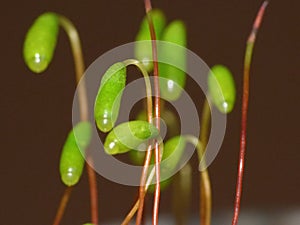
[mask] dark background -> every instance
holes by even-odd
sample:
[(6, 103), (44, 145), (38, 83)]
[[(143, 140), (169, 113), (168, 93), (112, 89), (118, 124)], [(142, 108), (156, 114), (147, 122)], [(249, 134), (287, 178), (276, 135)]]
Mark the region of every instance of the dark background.
[[(92, 63), (98, 56), (119, 45), (133, 41), (141, 20), (144, 15), (143, 1), (94, 1), (59, 1), (55, 0), (47, 1), (29, 0), (25, 1), (6, 1), (1, 10), (1, 60), (2, 64), (1, 77), (1, 146), (0, 224), (51, 224), (64, 188), (59, 177), (58, 166), (60, 150), (71, 127), (72, 102), (75, 89), (73, 62), (66, 35), (61, 32), (53, 61), (49, 69), (42, 75), (35, 75), (26, 68), (22, 58), (22, 47), (25, 33), (35, 17), (45, 11), (53, 11), (63, 14), (72, 20), (79, 30), (83, 45), (86, 65)], [(300, 186), (299, 119), (299, 87), (300, 32), (299, 1), (272, 1), (268, 8), (256, 43), (251, 73), (251, 87), (248, 128), (248, 147), (242, 207), (265, 210), (298, 207), (300, 203), (299, 190)], [(188, 32), (188, 47), (202, 58), (209, 65), (220, 63), (227, 65), (233, 72), (237, 83), (238, 93), (242, 91), (242, 74), (245, 43), (262, 0), (227, 1), (215, 0), (200, 0), (198, 1), (153, 1), (153, 6), (163, 9), (169, 20), (178, 18), (186, 21)], [(241, 94), (239, 94), (235, 110), (228, 117), (227, 132), (222, 149), (209, 169), (212, 178), (214, 210), (232, 209), (233, 205), (239, 146), (240, 110)], [(138, 189), (112, 183), (99, 175), (99, 206), (101, 221), (115, 217), (124, 217), (132, 205)], [(89, 198), (86, 173), (74, 192), (62, 224), (81, 224), (89, 220)], [(192, 212), (198, 212), (198, 181), (194, 181)], [(170, 211), (171, 206), (168, 201), (172, 192), (168, 191), (162, 195), (162, 211)], [(196, 161), (193, 157), (195, 179), (197, 178)], [(149, 197), (147, 208), (151, 208), (152, 201)]]

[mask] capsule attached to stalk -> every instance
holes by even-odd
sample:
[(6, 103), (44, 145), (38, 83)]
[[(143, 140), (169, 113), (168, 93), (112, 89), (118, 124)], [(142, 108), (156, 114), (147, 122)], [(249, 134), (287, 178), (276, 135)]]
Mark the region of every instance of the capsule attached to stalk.
[(142, 151), (146, 151), (148, 144), (148, 140), (155, 138), (159, 135), (159, 132), (155, 126), (145, 121), (135, 120), (137, 121), (131, 121), (123, 123), (114, 128), (107, 136), (104, 143), (104, 148), (106, 153), (112, 155), (128, 152), (129, 150), (134, 149)]
[(88, 122), (79, 122), (73, 129), (69, 134), (63, 147), (63, 148), (60, 160), (60, 173), (62, 181), (65, 185), (70, 186), (77, 184), (82, 174), (83, 169), (84, 165), (84, 159), (83, 155), (90, 142), (92, 134), (91, 124)]
[(59, 28), (59, 23), (58, 16), (54, 13), (48, 12), (39, 16), (34, 22), (28, 31), (25, 38), (23, 49), (23, 55), (25, 62), (29, 69), (36, 73), (40, 73), (46, 70), (51, 61), (52, 61), (53, 55), (56, 45)]
[[(181, 20), (177, 20), (170, 23), (166, 28), (163, 33), (162, 37), (162, 41), (169, 42), (170, 44), (166, 43), (162, 43), (159, 48), (158, 56), (161, 63), (159, 63), (159, 73), (160, 77), (165, 79), (160, 79), (160, 89), (162, 98), (163, 98), (169, 101), (173, 101), (177, 100), (180, 96), (185, 86), (186, 79), (186, 75), (185, 73), (187, 57), (186, 54), (186, 48), (185, 50), (187, 40), (186, 29), (185, 24)], [(169, 64), (163, 62), (167, 60), (171, 63)]]
[(186, 144), (186, 139), (180, 136), (175, 136), (167, 141), (164, 146), (164, 149), (162, 158), (161, 163), (161, 171), (162, 177), (164, 176), (168, 176), (168, 174), (173, 173), (174, 169), (176, 169), (176, 168), (182, 157)]
[(97, 95), (94, 107), (94, 117), (98, 128), (103, 132), (108, 132), (113, 128), (118, 116), (121, 102), (122, 93), (126, 83), (126, 68), (124, 63), (119, 62), (112, 65), (105, 73), (101, 81), (100, 87)]
[[(147, 14), (142, 21), (140, 28), (137, 35), (135, 39), (136, 43), (135, 44), (135, 58), (143, 63), (143, 64), (148, 72), (152, 71), (153, 67), (153, 63), (151, 38), (150, 31), (148, 23)], [(154, 28), (156, 35), (156, 40), (160, 40), (162, 32), (166, 24), (166, 20), (165, 16), (161, 10), (157, 9), (154, 9), (150, 11), (150, 15), (152, 19)], [(140, 41), (146, 41), (144, 42), (138, 42)]]
[(234, 107), (236, 95), (236, 90), (234, 81), (233, 76), (229, 69), (226, 67), (222, 65), (216, 65), (211, 68), (211, 71), (208, 77), (208, 85), (209, 93), (211, 97), (212, 101), (219, 111), (225, 114), (230, 113)]

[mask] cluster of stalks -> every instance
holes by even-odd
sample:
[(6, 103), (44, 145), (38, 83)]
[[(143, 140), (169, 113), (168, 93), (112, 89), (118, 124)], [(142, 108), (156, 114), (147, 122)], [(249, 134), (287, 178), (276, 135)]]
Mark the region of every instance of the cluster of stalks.
[[(243, 86), (241, 130), (240, 145), (240, 150), (234, 209), (234, 213), (232, 221), (232, 225), (237, 225), (239, 216), (245, 160), (246, 142), (247, 119), (249, 92), (249, 75), (253, 49), (257, 33), (261, 23), (265, 9), (269, 2), (265, 0), (259, 11), (247, 42), (244, 64), (244, 77)], [(152, 178), (148, 178), (151, 159), (153, 148), (155, 162), (153, 178), (155, 174), (155, 185), (152, 218), (152, 224), (157, 225), (159, 220), (159, 210), (161, 189), (160, 184), (161, 177), (160, 172), (161, 151), (159, 141), (155, 139), (153, 142), (149, 142), (148, 150), (146, 152), (143, 168), (140, 180), (139, 193), (138, 198), (129, 212), (121, 224), (124, 225), (129, 224), (132, 218), (136, 215), (136, 225), (142, 224), (143, 212), (146, 193)], [(81, 121), (89, 121), (88, 103), (85, 84), (83, 79), (81, 79), (85, 69), (81, 46), (79, 37), (75, 27), (67, 18), (59, 15), (59, 23), (66, 32), (69, 38), (74, 59), (77, 85), (81, 81), (78, 90), (78, 97)], [(158, 55), (157, 50), (156, 35), (152, 18), (150, 13), (152, 9), (151, 0), (144, 0), (145, 7), (152, 43), (153, 68), (154, 86), (154, 102), (153, 106), (154, 112), (152, 115), (152, 102), (148, 104), (147, 117), (148, 122), (154, 125), (160, 131), (160, 123), (161, 111), (161, 106), (159, 81)], [(211, 206), (212, 198), (210, 180), (208, 170), (204, 169), (200, 174), (200, 225), (211, 225)], [(211, 113), (208, 102), (206, 99), (203, 106), (200, 135), (199, 139), (192, 136), (185, 136), (186, 140), (196, 146), (198, 155), (200, 161), (205, 151), (208, 140), (208, 134), (210, 127)], [(88, 174), (90, 194), (91, 224), (99, 225), (98, 212), (98, 199), (96, 177), (95, 171), (93, 169), (93, 159), (86, 150), (86, 158), (89, 163), (85, 163)], [(66, 188), (61, 199), (53, 225), (59, 225), (72, 192), (73, 186)], [(132, 61), (126, 63), (136, 63)]]

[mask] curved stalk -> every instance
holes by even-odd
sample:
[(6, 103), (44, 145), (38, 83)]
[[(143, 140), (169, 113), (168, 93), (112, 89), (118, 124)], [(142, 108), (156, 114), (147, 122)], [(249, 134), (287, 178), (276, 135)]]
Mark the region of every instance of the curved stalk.
[[(79, 36), (77, 31), (75, 27), (72, 22), (65, 17), (58, 14), (60, 26), (64, 29), (68, 36), (71, 47), (74, 60), (75, 67), (76, 83), (79, 83), (83, 75), (85, 66), (84, 67), (84, 63), (81, 45)], [(90, 165), (87, 162), (86, 165), (88, 175), (90, 191), (91, 222), (96, 225), (98, 224), (98, 198), (97, 189), (96, 176), (94, 171)], [(83, 79), (81, 84), (78, 88), (78, 98), (80, 110), (80, 116), (82, 121), (88, 121), (88, 104), (85, 84)], [(71, 194), (71, 190), (70, 192), (68, 187), (63, 195), (62, 200), (58, 209), (56, 218), (60, 218), (61, 219), (64, 213), (67, 204)], [(88, 151), (86, 151), (87, 159), (91, 165), (93, 163), (93, 159), (89, 156)], [(59, 224), (61, 220), (56, 220), (55, 224)]]
[(147, 118), (149, 123), (152, 123), (152, 106), (153, 108), (152, 101), (152, 93), (151, 84), (148, 73), (147, 72), (142, 63), (141, 63), (137, 60), (133, 59), (129, 59), (122, 62), (126, 65), (126, 67), (130, 65), (134, 65), (134, 66), (138, 67), (144, 77), (145, 84), (146, 88), (147, 106)]
[[(140, 203), (140, 199), (138, 199), (135, 203), (134, 205), (121, 224), (122, 225), (128, 225), (131, 220), (137, 211), (138, 211)], [(151, 171), (144, 187), (144, 192), (146, 193), (150, 185), (152, 180), (153, 180), (155, 173), (156, 169), (155, 168), (155, 166)]]
[[(71, 21), (65, 17), (60, 15), (59, 18), (59, 22), (61, 26), (64, 30), (68, 36), (72, 51), (75, 67), (76, 83), (78, 84), (80, 81), (83, 75), (85, 68), (83, 57), (81, 44), (80, 40), (79, 35), (75, 27)], [(81, 84), (78, 88), (78, 99), (79, 103), (81, 120), (85, 121), (88, 120), (88, 104), (86, 90), (86, 89), (84, 81), (83, 79)]]
[[(212, 199), (211, 186), (209, 174), (207, 169), (200, 171), (201, 180), (200, 178), (200, 196), (201, 200), (200, 211), (200, 224), (203, 225), (210, 225), (211, 223), (211, 211)], [(205, 149), (203, 144), (200, 139), (200, 141), (195, 137), (190, 135), (186, 135), (185, 137), (187, 141), (194, 145), (197, 149), (198, 158), (200, 163), (201, 160)], [(205, 109), (204, 112), (206, 111)]]
[(174, 177), (172, 183), (172, 203), (173, 213), (175, 217), (176, 225), (186, 225), (188, 221), (189, 215), (189, 209), (192, 192), (192, 167), (190, 162), (188, 162)]
[(244, 171), (245, 158), (246, 148), (246, 142), (247, 120), (248, 107), (249, 93), (249, 78), (250, 68), (252, 57), (253, 49), (255, 42), (257, 33), (259, 29), (266, 8), (269, 2), (268, 1), (264, 1), (258, 13), (253, 26), (252, 30), (248, 39), (246, 48), (244, 64), (244, 76), (243, 87), (242, 110), (241, 126), (240, 147), (239, 161), (238, 170), (238, 174), (236, 187), (236, 191), (234, 209), (234, 213), (232, 221), (232, 225), (238, 225), (238, 220), (240, 208), (240, 204), (242, 192), (243, 177)]
[(64, 213), (66, 207), (72, 192), (73, 188), (74, 187), (67, 187), (65, 190), (65, 191), (61, 199), (61, 201), (59, 205), (59, 207), (57, 211), (57, 213), (54, 220), (53, 225), (59, 225)]
[[(200, 182), (200, 224), (203, 225), (210, 225), (211, 223), (211, 210), (212, 200), (211, 187), (209, 175), (207, 169), (204, 169), (206, 170), (200, 172), (201, 177)], [(200, 137), (200, 141), (202, 144), (202, 151), (200, 148), (198, 151), (199, 160), (201, 160), (202, 156), (205, 152), (208, 140), (209, 126), (210, 128), (211, 113), (209, 105), (207, 99), (204, 100), (202, 111), (201, 126)], [(205, 162), (204, 160), (204, 167), (206, 167)]]
[[(160, 97), (159, 82), (158, 59), (157, 54), (156, 35), (152, 19), (150, 13), (149, 13), (152, 9), (151, 0), (144, 0), (145, 8), (147, 16), (150, 33), (151, 38), (152, 42), (152, 51), (154, 70), (154, 82), (155, 104), (154, 102), (155, 107), (154, 111), (155, 113), (155, 117), (156, 119), (155, 124), (158, 130), (160, 130)], [(155, 143), (155, 157), (156, 179), (156, 183), (154, 197), (153, 215), (152, 222), (153, 225), (157, 225), (158, 223), (158, 219), (160, 196), (160, 148), (159, 144), (156, 140)], [(137, 221), (136, 225), (139, 225), (138, 221)]]
[[(137, 220), (136, 220), (138, 225), (141, 222), (142, 218), (143, 209), (145, 196), (146, 194), (145, 186), (147, 174), (151, 159), (152, 151), (152, 146), (149, 142), (149, 145), (146, 153), (145, 160), (141, 177), (139, 189), (139, 199), (138, 204), (139, 205), (135, 204), (134, 208), (137, 207), (138, 209)], [(137, 60), (131, 59), (127, 60), (124, 61), (124, 62), (126, 66), (130, 65), (134, 65), (138, 67), (141, 71), (144, 77), (146, 87), (147, 103), (147, 119), (149, 123), (153, 123), (152, 112), (152, 94), (151, 85), (148, 74), (146, 70), (142, 64)], [(131, 220), (130, 214), (126, 217), (129, 217)]]

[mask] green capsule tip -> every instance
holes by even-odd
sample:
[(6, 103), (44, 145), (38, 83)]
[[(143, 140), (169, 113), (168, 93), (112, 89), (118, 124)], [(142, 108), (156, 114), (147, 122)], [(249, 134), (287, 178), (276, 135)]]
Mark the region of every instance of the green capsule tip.
[(113, 128), (118, 116), (121, 102), (121, 95), (126, 83), (126, 66), (123, 62), (119, 62), (114, 64), (106, 71), (101, 80), (101, 82), (95, 102), (94, 109), (94, 116), (98, 129), (104, 132), (108, 132)]
[(222, 65), (216, 65), (212, 67), (208, 77), (208, 86), (210, 95), (212, 100), (214, 104), (218, 109), (221, 112), (225, 114), (229, 113), (233, 110), (235, 102), (236, 94), (236, 90), (234, 81), (233, 76), (229, 69), (226, 67)]
[(90, 142), (92, 135), (92, 131), (90, 122), (80, 122), (70, 131), (68, 136), (63, 147), (60, 160), (60, 173), (62, 182), (67, 186), (72, 186), (77, 184), (82, 174), (83, 169), (84, 165), (84, 159), (83, 155)]
[(61, 174), (61, 179), (63, 183), (67, 186), (73, 186), (78, 183), (81, 173), (79, 176), (78, 173), (75, 168), (73, 168), (69, 167), (67, 172)]
[(37, 18), (29, 29), (26, 35), (23, 48), (23, 54), (24, 60), (26, 64), (30, 70), (36, 73), (40, 73), (46, 70), (48, 66), (52, 59), (56, 44), (58, 32), (59, 25), (58, 16), (54, 13), (48, 12), (41, 15)]
[[(153, 70), (153, 66), (151, 37), (148, 22), (147, 16), (145, 16), (142, 21), (140, 27), (140, 28), (135, 39), (136, 43), (135, 44), (135, 58), (142, 62), (142, 63), (148, 72), (150, 72)], [(161, 10), (157, 9), (153, 9), (148, 13), (150, 13), (155, 31), (157, 40), (160, 40), (162, 32), (165, 27), (166, 23), (166, 18), (164, 14)], [(148, 41), (146, 42), (141, 42), (143, 41)]]
[(129, 152), (132, 149), (145, 151), (148, 143), (148, 140), (158, 136), (159, 132), (155, 126), (145, 121), (135, 120), (137, 121), (131, 121), (123, 123), (119, 125), (112, 130), (110, 132), (107, 136), (104, 143), (104, 149), (107, 154), (112, 155)]
[(163, 44), (159, 49), (159, 61), (164, 61), (168, 60), (168, 63), (159, 63), (159, 74), (161, 78), (166, 78), (160, 80), (160, 88), (162, 97), (169, 101), (174, 101), (178, 99), (181, 95), (186, 82), (186, 76), (185, 72), (187, 60), (186, 52), (187, 38), (187, 34), (184, 22), (180, 20), (175, 20), (168, 25), (163, 32), (162, 36), (162, 40), (169, 43)]

